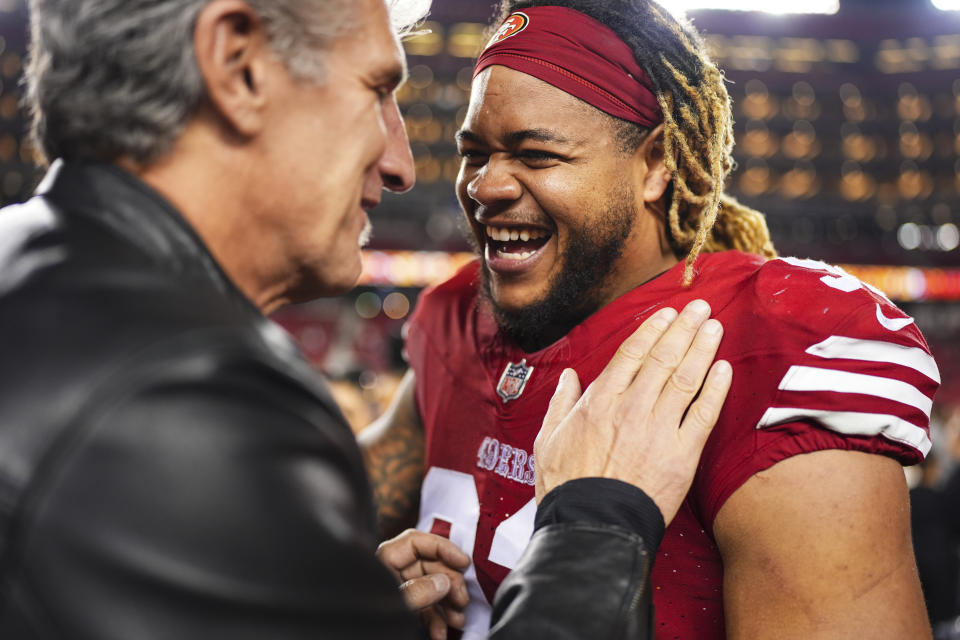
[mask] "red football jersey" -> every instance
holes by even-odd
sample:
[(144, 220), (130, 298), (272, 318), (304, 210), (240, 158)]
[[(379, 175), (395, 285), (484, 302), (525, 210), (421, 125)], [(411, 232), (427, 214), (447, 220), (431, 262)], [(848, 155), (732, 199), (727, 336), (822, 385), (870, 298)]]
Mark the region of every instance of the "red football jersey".
[(677, 517), (667, 529), (652, 572), (658, 639), (723, 638), (722, 562), (712, 536), (713, 519), (725, 500), (752, 475), (792, 455), (827, 449), (857, 450), (891, 456), (908, 466), (920, 462), (929, 449), (928, 419), (940, 375), (917, 326), (882, 294), (839, 269), (820, 262), (787, 258), (768, 261), (756, 256), (732, 251), (700, 256), (692, 286), (681, 287), (683, 263), (600, 309), (554, 344), (538, 352), (525, 353), (500, 334), (488, 307), (478, 299), (478, 265), (473, 262), (445, 283), (424, 292), (408, 327), (406, 352), (417, 377), (416, 402), (425, 427), (427, 467), (418, 528), (448, 536), (474, 557), (466, 577), (472, 595), (465, 638), (481, 638), (486, 632), (493, 593), (520, 556), (531, 535), (535, 510), (532, 446), (562, 369), (575, 368), (584, 388), (598, 375), (622, 342), (644, 319), (665, 305), (679, 310), (696, 297), (707, 300), (726, 331), (718, 356), (732, 363), (734, 383), (704, 453), (691, 489)]

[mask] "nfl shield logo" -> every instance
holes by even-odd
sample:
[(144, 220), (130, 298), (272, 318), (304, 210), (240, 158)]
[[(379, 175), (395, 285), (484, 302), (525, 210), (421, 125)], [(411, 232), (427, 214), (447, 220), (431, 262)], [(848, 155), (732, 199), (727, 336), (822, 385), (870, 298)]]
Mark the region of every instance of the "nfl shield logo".
[(531, 377), (534, 367), (527, 366), (525, 358), (518, 364), (508, 363), (498, 383), (497, 392), (505, 404), (506, 403), (519, 397), (522, 393), (527, 382)]

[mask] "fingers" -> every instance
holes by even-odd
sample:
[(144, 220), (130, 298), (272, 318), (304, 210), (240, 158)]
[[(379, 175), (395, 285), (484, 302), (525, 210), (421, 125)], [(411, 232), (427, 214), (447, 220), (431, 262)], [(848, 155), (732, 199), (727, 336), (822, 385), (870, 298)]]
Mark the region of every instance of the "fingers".
[(691, 452), (695, 452), (698, 458), (717, 420), (731, 385), (733, 373), (730, 364), (725, 361), (718, 361), (711, 368), (698, 398), (691, 406), (684, 419), (680, 429), (680, 435), (690, 448)]
[(470, 557), (447, 538), (412, 529), (408, 529), (396, 537), (381, 544), (377, 551), (378, 558), (398, 576), (404, 569), (424, 560), (440, 561), (452, 568), (462, 570), (466, 569), (470, 563)]
[(423, 625), (427, 630), (431, 640), (445, 640), (447, 637), (448, 627), (461, 630), (465, 627), (465, 615), (461, 612), (438, 606), (421, 611), (421, 618)]
[(431, 561), (420, 561), (400, 571), (401, 580), (410, 580), (434, 574), (444, 574), (450, 581), (450, 586), (447, 597), (447, 602), (453, 606), (459, 608), (465, 607), (469, 601), (469, 597), (465, 581), (461, 571), (453, 569), (441, 562)]
[(406, 605), (411, 611), (420, 611), (422, 620), (429, 633), (431, 639), (442, 640), (446, 638), (448, 626), (461, 630), (465, 625), (465, 616), (462, 610), (441, 605), (450, 592), (451, 583), (444, 574), (434, 574), (410, 580), (400, 585), (399, 589)]
[(439, 602), (450, 592), (451, 582), (446, 574), (438, 573), (406, 581), (399, 586), (400, 592), (408, 608), (414, 611), (430, 607)]
[(448, 539), (430, 534), (424, 534), (438, 539), (435, 541), (437, 556), (429, 556), (425, 553), (421, 552), (421, 558), (435, 558), (447, 566), (462, 571), (466, 570), (469, 566), (471, 562), (470, 556), (459, 548), (457, 545)]
[(443, 611), (444, 617), (448, 626), (462, 630), (465, 626), (466, 620), (465, 611), (446, 607)]
[(445, 640), (448, 626), (462, 629), (465, 623), (464, 609), (470, 600), (462, 572), (470, 565), (470, 557), (447, 538), (412, 529), (408, 529), (398, 536), (381, 544), (377, 551), (378, 558), (400, 579), (405, 580), (399, 588), (407, 607), (415, 611), (420, 611), (423, 623), (432, 639)]
[(640, 327), (623, 342), (595, 382), (598, 387), (616, 394), (621, 393), (629, 387), (654, 345), (669, 328), (677, 317), (677, 312), (671, 308), (665, 308), (658, 311), (642, 323)]
[(465, 585), (461, 584), (463, 595), (460, 603), (451, 603), (457, 590), (457, 584), (442, 573), (435, 573), (409, 580), (400, 585), (399, 589), (406, 605), (411, 611), (420, 611), (421, 620), (431, 639), (442, 640), (446, 638), (448, 627), (463, 629), (466, 621), (463, 609), (467, 602)]
[(644, 402), (651, 402), (659, 398), (665, 384), (680, 366), (690, 347), (694, 342), (702, 325), (709, 317), (711, 311), (709, 305), (704, 300), (694, 300), (685, 307), (677, 318), (663, 334), (657, 343), (650, 349), (649, 353), (642, 363), (638, 374), (635, 378), (631, 394), (644, 406), (638, 407), (646, 412), (651, 405), (643, 405)]
[(655, 415), (660, 420), (673, 422), (677, 424), (695, 396), (699, 392), (718, 349), (723, 335), (723, 327), (718, 321), (710, 319), (703, 323), (695, 334), (693, 341), (674, 372), (670, 376), (656, 404)]
[[(420, 612), (423, 625), (433, 634), (435, 628), (442, 627), (445, 634), (447, 627), (463, 630), (466, 621), (464, 612), (441, 603), (433, 607)], [(443, 624), (437, 623), (438, 618)]]
[(551, 399), (540, 430), (535, 441), (535, 450), (538, 442), (545, 442), (568, 414), (582, 395), (578, 376), (573, 369), (564, 369), (559, 379), (557, 387)]
[(423, 625), (432, 639), (440, 640), (447, 637), (448, 627), (461, 630), (465, 627), (466, 619), (464, 610), (450, 607), (445, 600), (436, 605), (420, 610), (420, 617)]
[(429, 636), (431, 640), (446, 640), (447, 636), (447, 624), (442, 615), (437, 610), (429, 610), (422, 615), (423, 622), (428, 631)]

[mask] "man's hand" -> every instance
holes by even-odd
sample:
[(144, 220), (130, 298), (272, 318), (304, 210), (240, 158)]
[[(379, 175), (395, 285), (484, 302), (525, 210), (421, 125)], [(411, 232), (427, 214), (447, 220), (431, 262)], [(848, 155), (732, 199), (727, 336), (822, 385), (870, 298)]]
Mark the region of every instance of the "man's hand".
[(552, 489), (569, 480), (584, 477), (615, 478), (639, 487), (656, 503), (668, 525), (677, 512), (691, 484), (704, 445), (718, 417), (732, 380), (732, 368), (723, 360), (711, 365), (722, 336), (722, 326), (715, 320), (709, 320), (710, 306), (700, 299), (689, 304), (679, 316), (673, 309), (662, 309), (645, 321), (622, 345), (598, 377), (583, 394), (575, 371), (564, 370), (534, 445), (536, 472), (536, 495), (538, 502)]
[(462, 573), (470, 565), (470, 557), (447, 538), (409, 528), (396, 537), (381, 544), (377, 551), (377, 556), (391, 571), (400, 582), (400, 590), (408, 607), (420, 613), (424, 625), (428, 630), (432, 640), (445, 640), (448, 626), (461, 630), (465, 623), (464, 609), (468, 602), (467, 588)]

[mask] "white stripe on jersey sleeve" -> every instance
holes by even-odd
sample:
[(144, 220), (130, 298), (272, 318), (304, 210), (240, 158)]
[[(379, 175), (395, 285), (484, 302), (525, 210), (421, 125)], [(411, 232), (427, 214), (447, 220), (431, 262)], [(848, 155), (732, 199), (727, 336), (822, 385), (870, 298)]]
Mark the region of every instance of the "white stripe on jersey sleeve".
[(786, 391), (824, 391), (865, 394), (898, 402), (918, 408), (929, 417), (932, 406), (932, 400), (915, 387), (905, 382), (889, 378), (838, 370), (799, 366), (791, 366), (779, 384), (779, 389)]
[(833, 359), (837, 358), (876, 362), (887, 362), (911, 368), (938, 383), (942, 381), (934, 358), (921, 348), (904, 346), (884, 341), (868, 340), (838, 336), (832, 336), (825, 340), (808, 348), (805, 352), (822, 358)]
[(876, 303), (876, 317), (879, 324), (889, 331), (896, 332), (914, 323), (914, 319), (912, 317), (902, 318), (888, 318), (883, 313), (880, 304)]
[(873, 436), (880, 435), (889, 440), (905, 444), (918, 450), (925, 457), (931, 448), (931, 442), (925, 430), (893, 415), (853, 412), (843, 412), (802, 408), (768, 408), (755, 428), (760, 429), (809, 418), (815, 419), (818, 423), (833, 431), (849, 435)]

